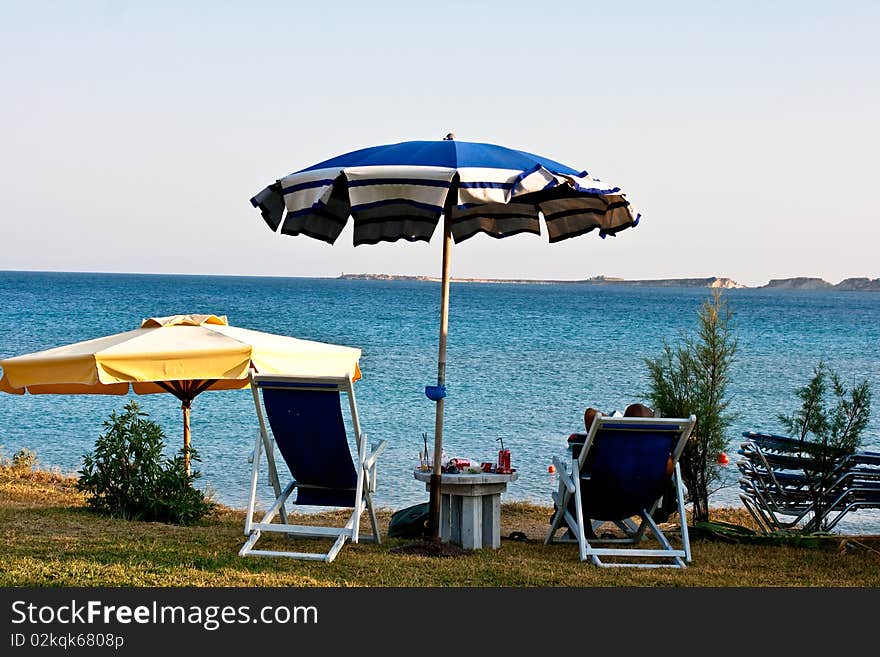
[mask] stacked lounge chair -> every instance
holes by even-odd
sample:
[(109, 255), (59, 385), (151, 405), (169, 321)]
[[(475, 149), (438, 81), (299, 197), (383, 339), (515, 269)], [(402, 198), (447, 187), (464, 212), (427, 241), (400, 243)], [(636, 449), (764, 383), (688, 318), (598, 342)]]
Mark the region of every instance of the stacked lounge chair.
[(745, 432), (737, 466), (741, 474), (739, 482), (743, 504), (765, 533), (796, 529), (803, 531), (831, 531), (849, 512), (860, 509), (880, 509), (880, 453), (867, 451), (849, 452), (826, 447), (824, 453), (819, 446), (785, 436), (755, 432)]

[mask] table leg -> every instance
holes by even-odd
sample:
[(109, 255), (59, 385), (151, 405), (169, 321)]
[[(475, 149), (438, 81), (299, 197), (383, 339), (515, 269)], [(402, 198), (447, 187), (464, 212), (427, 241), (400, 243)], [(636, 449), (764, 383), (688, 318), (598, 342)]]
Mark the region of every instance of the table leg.
[(439, 523), (441, 541), (450, 541), (452, 538), (452, 529), (454, 525), (452, 514), (451, 496), (447, 494), (441, 494), (440, 514)]
[(460, 544), (462, 539), (462, 498), (459, 496), (449, 494), (450, 518), (450, 532), (449, 541)]
[(482, 504), (482, 540), (483, 546), (495, 549), (500, 548), (500, 494), (486, 495), (481, 498)]
[(481, 496), (457, 497), (461, 501), (461, 546), (467, 549), (479, 549), (483, 547), (483, 538), (482, 534), (483, 524), (483, 505)]

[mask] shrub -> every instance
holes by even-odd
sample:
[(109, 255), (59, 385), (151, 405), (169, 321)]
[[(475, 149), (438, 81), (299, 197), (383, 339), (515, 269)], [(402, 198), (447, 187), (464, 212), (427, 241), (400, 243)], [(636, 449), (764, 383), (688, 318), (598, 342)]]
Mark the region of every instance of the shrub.
[(23, 447), (14, 453), (11, 459), (11, 468), (19, 472), (32, 471), (37, 464), (37, 458), (34, 451)]
[(7, 457), (4, 453), (2, 444), (0, 446), (0, 467), (9, 468), (13, 470), (18, 474), (31, 471), (38, 465), (38, 460), (34, 451), (27, 448), (22, 448), (15, 452), (12, 457)]
[(0, 444), (0, 467), (12, 469), (18, 474), (31, 471), (35, 468), (38, 462), (35, 452), (27, 448), (21, 448), (10, 457), (6, 456), (3, 450), (3, 446)]
[[(829, 500), (829, 489), (838, 476), (834, 470), (840, 459), (856, 451), (861, 445), (863, 431), (867, 425), (870, 414), (871, 394), (867, 378), (849, 390), (841, 383), (839, 376), (821, 361), (815, 367), (810, 381), (795, 392), (803, 404), (791, 415), (779, 414), (778, 419), (792, 436), (801, 441), (801, 453), (809, 456), (803, 459), (803, 469), (814, 510), (813, 520), (804, 526), (804, 531), (826, 530), (826, 510)], [(835, 399), (833, 406), (828, 406), (826, 400), (830, 381), (831, 394)], [(824, 519), (821, 523), (815, 523), (816, 518)]]
[(709, 521), (709, 496), (713, 485), (720, 480), (717, 458), (726, 446), (725, 432), (734, 419), (734, 415), (727, 412), (730, 401), (726, 391), (730, 378), (729, 370), (736, 357), (738, 342), (734, 334), (732, 311), (719, 290), (714, 290), (712, 297), (704, 302), (698, 314), (699, 325), (697, 336), (684, 335), (678, 345), (672, 346), (664, 342), (662, 355), (655, 359), (644, 359), (648, 369), (649, 389), (647, 395), (655, 409), (666, 417), (687, 417), (693, 413), (696, 417), (696, 424), (680, 460), (682, 478), (693, 506), (693, 522)]
[[(87, 502), (94, 511), (125, 519), (163, 522), (175, 524), (193, 524), (210, 511), (214, 505), (192, 484), (201, 474), (196, 470), (187, 475), (182, 448), (173, 459), (164, 458), (164, 434), (160, 426), (147, 418), (147, 414), (141, 411), (135, 401), (129, 401), (120, 416), (114, 411), (104, 423), (105, 430), (96, 441), (94, 452), (84, 455), (77, 488), (88, 494)], [(197, 451), (189, 449), (190, 461), (199, 461)]]

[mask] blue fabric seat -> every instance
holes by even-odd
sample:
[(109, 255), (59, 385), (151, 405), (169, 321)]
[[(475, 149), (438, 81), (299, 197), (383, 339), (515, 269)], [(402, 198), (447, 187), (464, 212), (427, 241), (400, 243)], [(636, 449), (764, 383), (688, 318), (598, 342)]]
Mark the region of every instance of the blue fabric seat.
[(668, 459), (675, 449), (679, 436), (677, 428), (657, 430), (624, 431), (628, 425), (606, 424), (597, 432), (591, 453), (585, 463), (586, 469), (590, 474), (589, 478), (582, 479), (581, 492), (583, 503), (583, 512), (588, 518), (606, 521), (612, 521), (637, 515), (646, 505), (646, 500), (651, 504), (661, 496), (669, 479), (667, 472)]
[(351, 456), (342, 415), (340, 393), (336, 390), (305, 390), (293, 388), (263, 388), (263, 398), (267, 417), (277, 446), (294, 479), (298, 482), (295, 504), (300, 505), (344, 507), (354, 507), (357, 475)]

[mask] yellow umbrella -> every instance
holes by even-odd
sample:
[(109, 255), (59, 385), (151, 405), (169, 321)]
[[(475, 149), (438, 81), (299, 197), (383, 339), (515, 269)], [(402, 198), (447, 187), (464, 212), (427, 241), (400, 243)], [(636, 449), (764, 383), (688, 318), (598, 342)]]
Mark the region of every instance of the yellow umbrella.
[(248, 370), (253, 367), (258, 373), (278, 373), (308, 376), (349, 376), (356, 381), (361, 375), (359, 367), (360, 349), (300, 339), (229, 326), (226, 316), (191, 314), (144, 319), (138, 329), (43, 351), (1, 360), (0, 391), (16, 394), (97, 394), (126, 395), (131, 388), (137, 394), (169, 392), (181, 400), (184, 424), (184, 448), (188, 472), (190, 441), (189, 415), (192, 399), (205, 390), (225, 390), (248, 388)]

